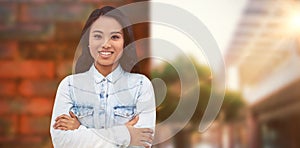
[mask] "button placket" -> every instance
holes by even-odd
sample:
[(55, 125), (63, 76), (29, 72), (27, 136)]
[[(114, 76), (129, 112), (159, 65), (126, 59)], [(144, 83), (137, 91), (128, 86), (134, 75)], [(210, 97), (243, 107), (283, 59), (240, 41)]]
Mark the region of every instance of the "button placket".
[(108, 83), (107, 79), (103, 79), (100, 84), (101, 84), (100, 87), (100, 96), (101, 108), (104, 109), (105, 109), (106, 104), (107, 106), (106, 102), (107, 104), (106, 100), (108, 92), (107, 93), (108, 89)]
[(104, 78), (101, 84), (100, 99), (101, 109), (105, 110), (104, 111), (104, 115), (106, 116), (101, 116), (105, 118), (101, 120), (104, 121), (105, 125), (104, 124), (104, 128), (107, 128), (107, 119), (108, 121), (107, 112), (107, 90), (108, 86), (107, 82), (109, 82), (105, 79)]

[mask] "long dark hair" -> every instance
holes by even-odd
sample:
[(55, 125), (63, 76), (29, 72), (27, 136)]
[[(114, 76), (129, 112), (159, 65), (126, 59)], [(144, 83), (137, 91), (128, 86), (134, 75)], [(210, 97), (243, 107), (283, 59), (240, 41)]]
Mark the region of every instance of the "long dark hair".
[(120, 23), (123, 28), (124, 38), (124, 44), (123, 48), (124, 48), (123, 54), (119, 62), (121, 66), (125, 71), (130, 72), (139, 73), (139, 67), (137, 57), (136, 50), (134, 42), (134, 37), (133, 32), (130, 21), (129, 20), (121, 11), (113, 7), (109, 6), (105, 6), (100, 9), (96, 9), (91, 13), (84, 26), (81, 35), (81, 40), (80, 40), (78, 48), (81, 48), (82, 51), (81, 54), (76, 62), (75, 69), (75, 73), (79, 73), (83, 72), (88, 71), (91, 66), (94, 62), (94, 60), (90, 53), (88, 46), (89, 42), (89, 38), (90, 28), (93, 23), (101, 16), (105, 15), (105, 16), (114, 18), (115, 19)]

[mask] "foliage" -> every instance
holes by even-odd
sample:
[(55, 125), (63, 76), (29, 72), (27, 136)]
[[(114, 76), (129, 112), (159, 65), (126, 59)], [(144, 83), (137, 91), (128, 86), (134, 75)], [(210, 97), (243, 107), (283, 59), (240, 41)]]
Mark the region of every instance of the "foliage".
[[(195, 80), (191, 80), (190, 83), (195, 83), (195, 86), (200, 83), (200, 94), (197, 106), (193, 116), (192, 117), (191, 122), (195, 125), (199, 125), (207, 105), (210, 96), (211, 90), (211, 72), (208, 66), (198, 64), (193, 58), (191, 62), (186, 60), (182, 57), (178, 57), (173, 63), (164, 63), (158, 68), (152, 71), (151, 76), (153, 78), (159, 78), (163, 80), (166, 84), (167, 88), (167, 93), (162, 103), (158, 106), (157, 111), (157, 118), (158, 122), (167, 119), (174, 111), (178, 105), (180, 98), (181, 89), (180, 80), (178, 73), (176, 69), (181, 68), (182, 71), (187, 72), (184, 76), (188, 76), (189, 71), (184, 69), (191, 65), (187, 65), (192, 63), (197, 73), (199, 79), (199, 83), (195, 82)], [(226, 91), (224, 101), (221, 109), (225, 114), (225, 121), (227, 122), (234, 121), (238, 116), (238, 111), (242, 108), (244, 104), (241, 96), (239, 93)], [(179, 117), (178, 122), (180, 122), (180, 116), (185, 116), (185, 112), (182, 111)], [(189, 100), (185, 100), (183, 105), (190, 105)], [(197, 87), (193, 87), (191, 91), (196, 91)], [(194, 96), (188, 96), (191, 94), (187, 94), (186, 98), (192, 97)], [(175, 67), (171, 65), (177, 65)], [(154, 91), (160, 91), (159, 89)]]

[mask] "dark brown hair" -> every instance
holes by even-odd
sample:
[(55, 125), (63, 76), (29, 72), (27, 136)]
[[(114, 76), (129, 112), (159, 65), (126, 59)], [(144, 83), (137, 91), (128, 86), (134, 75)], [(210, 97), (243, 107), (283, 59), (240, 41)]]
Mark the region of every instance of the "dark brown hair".
[(105, 15), (105, 16), (114, 18), (115, 19), (120, 23), (123, 28), (124, 38), (124, 44), (123, 48), (124, 48), (123, 54), (119, 62), (121, 66), (125, 71), (139, 73), (139, 67), (137, 59), (136, 48), (135, 48), (133, 32), (130, 21), (129, 20), (121, 11), (113, 7), (109, 6), (105, 6), (100, 9), (97, 9), (92, 12), (86, 22), (81, 34), (81, 40), (80, 40), (78, 48), (81, 48), (82, 51), (81, 54), (76, 62), (75, 69), (75, 73), (79, 73), (83, 72), (88, 71), (91, 66), (94, 62), (94, 60), (90, 53), (88, 46), (89, 42), (89, 34), (91, 25), (101, 16)]

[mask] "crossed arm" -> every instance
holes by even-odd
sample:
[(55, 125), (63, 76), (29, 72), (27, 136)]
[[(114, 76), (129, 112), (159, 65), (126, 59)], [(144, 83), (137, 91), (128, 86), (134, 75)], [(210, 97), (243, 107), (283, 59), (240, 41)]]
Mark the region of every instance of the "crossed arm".
[[(143, 100), (138, 102), (137, 106), (141, 106), (141, 110), (147, 110), (154, 107), (154, 111), (148, 112), (150, 116), (146, 115), (140, 115), (140, 119), (136, 118), (125, 125), (110, 127), (112, 128), (104, 129), (86, 128), (85, 126), (81, 125), (75, 115), (68, 110), (72, 107), (72, 100), (68, 89), (69, 81), (66, 77), (60, 84), (57, 92), (52, 115), (50, 131), (52, 140), (54, 147), (114, 147), (114, 145), (131, 146), (129, 145), (140, 146), (150, 146), (146, 143), (152, 143), (153, 136), (153, 130), (150, 128), (136, 128), (132, 126), (134, 125), (138, 127), (146, 127), (142, 125), (147, 125), (151, 127), (155, 125), (155, 103), (149, 99), (150, 101)], [(154, 96), (151, 91), (150, 92), (150, 97)], [(140, 96), (142, 97), (149, 98), (149, 96)], [(146, 104), (151, 104), (150, 106)]]
[[(134, 128), (133, 126), (138, 122), (139, 118), (139, 116), (137, 116), (125, 124), (130, 134), (131, 139), (130, 140), (130, 146), (141, 146), (148, 147), (150, 146), (146, 143), (152, 143), (153, 139), (153, 130), (149, 128)], [(73, 112), (69, 111), (70, 116), (69, 116), (65, 114), (59, 116), (55, 119), (55, 123), (53, 126), (54, 129), (63, 130), (65, 131), (70, 130), (75, 130), (79, 128), (80, 127), (80, 123), (76, 116)]]

